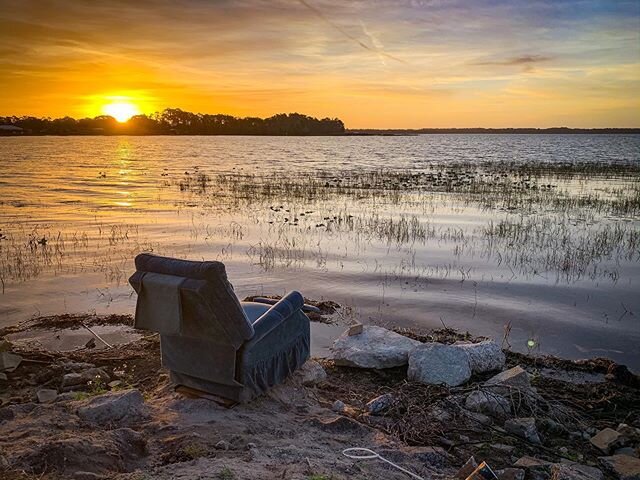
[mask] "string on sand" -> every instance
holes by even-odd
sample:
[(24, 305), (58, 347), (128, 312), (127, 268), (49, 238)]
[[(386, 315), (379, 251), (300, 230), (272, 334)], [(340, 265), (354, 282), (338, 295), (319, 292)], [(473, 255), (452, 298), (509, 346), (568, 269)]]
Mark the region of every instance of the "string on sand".
[(373, 459), (378, 459), (383, 461), (413, 478), (419, 480), (425, 480), (424, 478), (405, 469), (398, 465), (383, 457), (377, 453), (367, 448), (353, 447), (355, 448), (348, 448), (342, 451), (342, 453), (345, 457), (358, 460)]

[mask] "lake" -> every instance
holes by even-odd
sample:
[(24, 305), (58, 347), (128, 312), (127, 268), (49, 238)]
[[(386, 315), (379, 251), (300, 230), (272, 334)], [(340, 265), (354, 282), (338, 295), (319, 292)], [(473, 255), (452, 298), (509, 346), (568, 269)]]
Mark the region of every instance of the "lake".
[[(136, 297), (127, 282), (136, 254), (143, 251), (198, 260), (222, 260), (239, 297), (258, 294), (280, 294), (296, 288), (309, 298), (340, 302), (344, 323), (354, 320), (390, 326), (429, 328), (447, 326), (493, 337), (518, 351), (574, 358), (606, 356), (640, 370), (640, 135), (424, 135), (420, 136), (323, 137), (0, 137), (0, 325), (11, 325), (35, 315), (84, 312), (133, 314)], [(315, 352), (321, 351), (342, 327), (316, 326)]]

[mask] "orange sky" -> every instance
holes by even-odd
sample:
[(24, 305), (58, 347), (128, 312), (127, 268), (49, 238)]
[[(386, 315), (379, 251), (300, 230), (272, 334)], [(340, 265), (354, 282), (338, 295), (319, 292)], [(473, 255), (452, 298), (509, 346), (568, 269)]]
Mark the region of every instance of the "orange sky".
[(241, 0), (168, 2), (152, 0), (95, 2), (54, 0), (20, 1), (0, 0), (0, 115), (91, 116), (102, 114), (105, 105), (114, 101), (130, 101), (145, 114), (171, 106), (195, 112), (261, 116), (294, 111), (315, 116), (340, 117), (349, 128), (487, 127), (524, 126), (619, 127), (640, 126), (640, 2), (579, 0), (557, 1), (439, 0), (385, 1), (379, 0), (346, 2), (333, 0), (265, 1)]

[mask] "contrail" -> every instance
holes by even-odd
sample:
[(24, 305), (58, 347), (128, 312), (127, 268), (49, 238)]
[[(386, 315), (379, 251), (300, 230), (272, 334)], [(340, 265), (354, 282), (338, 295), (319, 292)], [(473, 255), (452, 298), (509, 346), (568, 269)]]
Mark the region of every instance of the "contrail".
[(305, 0), (298, 0), (301, 4), (310, 10), (321, 19), (348, 39), (356, 43), (366, 50), (381, 55), (398, 62), (405, 64), (408, 63), (403, 60), (385, 52), (371, 47), (363, 42), (359, 39), (351, 34), (339, 25), (335, 23), (325, 16), (322, 11), (311, 5)]

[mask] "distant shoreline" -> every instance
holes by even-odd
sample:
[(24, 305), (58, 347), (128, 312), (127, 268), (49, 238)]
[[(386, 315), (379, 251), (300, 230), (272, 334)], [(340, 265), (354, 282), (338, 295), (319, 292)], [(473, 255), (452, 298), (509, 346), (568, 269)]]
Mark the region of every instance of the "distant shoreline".
[(581, 128), (554, 127), (550, 128), (435, 128), (413, 129), (347, 129), (344, 135), (349, 136), (365, 136), (372, 135), (393, 136), (416, 135), (441, 134), (640, 134), (640, 128), (595, 128), (591, 129)]

